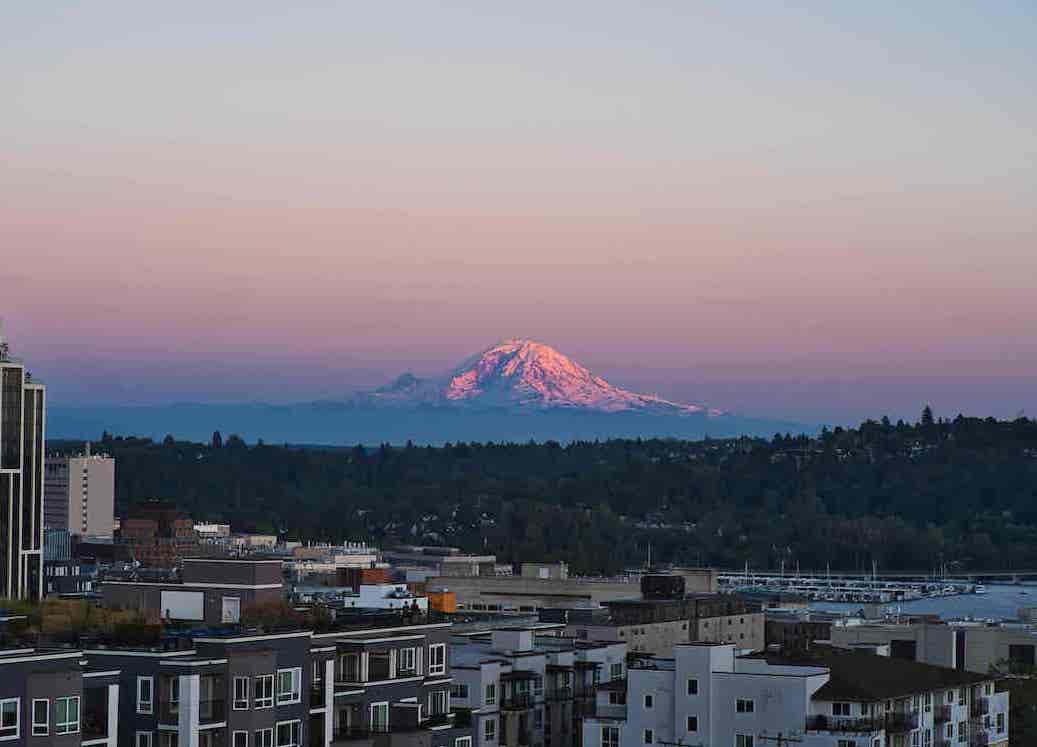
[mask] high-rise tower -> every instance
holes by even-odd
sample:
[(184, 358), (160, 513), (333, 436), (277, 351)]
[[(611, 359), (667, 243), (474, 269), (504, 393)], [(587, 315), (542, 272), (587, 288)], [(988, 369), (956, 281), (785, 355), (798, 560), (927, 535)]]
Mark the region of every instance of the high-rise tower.
[(0, 597), (37, 599), (42, 596), (43, 582), (42, 566), (45, 394), (43, 385), (33, 381), (23, 363), (12, 358), (0, 324)]

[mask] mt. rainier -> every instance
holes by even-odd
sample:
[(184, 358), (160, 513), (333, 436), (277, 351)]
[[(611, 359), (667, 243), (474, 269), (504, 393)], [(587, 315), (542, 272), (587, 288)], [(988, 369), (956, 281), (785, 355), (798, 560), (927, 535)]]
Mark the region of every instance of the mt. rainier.
[(569, 409), (607, 413), (643, 413), (647, 414), (716, 416), (722, 414), (699, 405), (679, 404), (653, 396), (636, 393), (614, 386), (550, 346), (528, 339), (507, 339), (468, 359), (445, 377), (421, 380), (408, 372), (389, 385), (362, 396), (362, 401), (372, 404), (402, 405), (421, 404), (452, 405), (471, 408), (513, 408), (525, 410)]

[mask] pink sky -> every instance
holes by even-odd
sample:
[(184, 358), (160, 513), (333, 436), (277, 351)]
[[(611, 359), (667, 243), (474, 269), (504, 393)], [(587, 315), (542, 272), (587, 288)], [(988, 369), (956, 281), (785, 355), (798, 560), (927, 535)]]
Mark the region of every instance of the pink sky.
[(973, 19), (965, 9), (923, 19), (880, 4), (840, 16), (820, 5), (793, 15), (691, 11), (674, 3), (633, 15), (621, 5), (559, 11), (534, 3), (519, 16), (451, 5), (418, 11), (407, 29), (376, 8), (348, 18), (332, 8), (225, 7), (216, 17), (192, 3), (167, 19), (129, 3), (119, 12), (17, 10), (0, 33), (0, 85), (9, 107), (0, 124), (0, 308), (14, 346), (50, 382), (57, 402), (288, 399), (338, 396), (409, 369), (431, 374), (504, 336), (530, 336), (553, 345), (619, 384), (754, 414), (833, 418), (914, 410), (925, 397), (948, 409), (1005, 415), (1037, 404), (1037, 294), (1037, 115), (1032, 13), (1004, 5)]

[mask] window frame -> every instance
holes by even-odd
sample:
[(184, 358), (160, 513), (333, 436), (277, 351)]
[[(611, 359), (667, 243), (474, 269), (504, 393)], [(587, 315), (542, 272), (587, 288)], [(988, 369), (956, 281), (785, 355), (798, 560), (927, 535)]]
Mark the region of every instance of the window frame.
[(686, 718), (686, 731), (690, 733), (698, 733), (698, 715), (687, 715)]
[(754, 734), (735, 733), (735, 747), (755, 747), (755, 743)]
[(472, 736), (462, 736), (454, 738), (453, 747), (472, 747)]
[(135, 731), (134, 742), (135, 747), (153, 747), (154, 743), (154, 732), (150, 731)]
[[(253, 677), (253, 710), (259, 710), (273, 708), (275, 700), (275, 678), (273, 674), (260, 674)], [(269, 683), (269, 694), (261, 697), (260, 692), (267, 689), (266, 687), (259, 687), (259, 683)]]
[[(389, 701), (377, 701), (368, 704), (368, 718), (369, 730), (374, 733), (383, 733), (388, 731), (390, 727), (390, 712)], [(376, 708), (380, 710), (384, 706), (385, 717), (384, 730), (375, 728), (374, 712)]]
[[(20, 738), (20, 697), (8, 698), (0, 699), (0, 741), (6, 741)], [(2, 716), (4, 707), (10, 703), (14, 703), (14, 724), (11, 726), (3, 726)], [(8, 734), (3, 733), (12, 729), (14, 733)]]
[[(296, 704), (301, 702), (302, 685), (302, 667), (299, 667), (277, 669), (275, 700), (277, 705), (287, 705)], [(283, 693), (282, 689), (282, 677), (286, 675), (289, 677), (289, 689)]]
[(850, 717), (852, 712), (852, 705), (850, 702), (840, 701), (833, 701), (831, 705), (832, 712), (832, 716), (837, 717)]
[[(274, 747), (301, 747), (302, 733), (300, 719), (290, 719), (282, 721), (275, 722), (274, 733)], [(280, 731), (282, 726), (289, 726), (290, 734), (290, 738), (295, 741), (284, 742), (280, 742)]]
[[(417, 649), (414, 647), (403, 647), (398, 650), (396, 673), (398, 677), (402, 674), (413, 675), (417, 674)], [(409, 662), (405, 661), (409, 658)]]
[(699, 693), (699, 683), (698, 678), (688, 678), (686, 682), (686, 694), (689, 696), (697, 696)]
[[(136, 678), (136, 689), (135, 693), (136, 707), (136, 713), (140, 714), (149, 715), (154, 714), (154, 703), (155, 699), (154, 684), (154, 676), (148, 675), (138, 675)], [(148, 700), (143, 700), (142, 695), (141, 686), (146, 683), (148, 687)]]
[[(63, 735), (76, 734), (80, 732), (81, 722), (81, 696), (77, 695), (55, 698), (55, 727), (54, 731), (55, 735)], [(75, 705), (75, 720), (68, 720), (68, 707), (74, 703)], [(66, 708), (66, 720), (60, 720), (60, 709), (63, 703)]]
[(642, 744), (650, 745), (655, 743), (654, 734), (654, 728), (644, 728), (642, 731)]
[(750, 714), (755, 713), (755, 704), (754, 699), (748, 698), (738, 698), (736, 701), (736, 714)]
[[(250, 683), (250, 677), (246, 675), (244, 676), (234, 676), (232, 682), (232, 710), (239, 711), (244, 711), (249, 710), (251, 690)], [(242, 681), (244, 684), (244, 700), (239, 699), (238, 686)]]
[[(235, 730), (231, 732), (231, 747), (248, 747), (248, 734), (249, 734), (247, 730)], [(239, 746), (237, 743), (238, 736), (240, 735), (244, 737), (244, 744)]]
[[(50, 700), (46, 698), (32, 698), (31, 723), (31, 736), (49, 736), (50, 720)], [(45, 704), (44, 720), (41, 722), (37, 720), (36, 706), (41, 703)]]
[(263, 728), (254, 730), (253, 737), (253, 747), (274, 747), (274, 729), (270, 727)]
[[(428, 675), (442, 675), (446, 673), (446, 643), (435, 643), (428, 646), (429, 651), (428, 662)], [(436, 656), (434, 652), (439, 652), (439, 663), (436, 663)]]
[(484, 690), (484, 705), (496, 705), (497, 699), (497, 686), (496, 682), (486, 683)]
[(644, 693), (642, 700), (643, 708), (646, 710), (654, 710), (654, 693)]
[[(601, 730), (601, 747), (620, 747), (620, 727), (609, 725), (602, 725)], [(614, 735), (615, 739), (610, 738)]]
[(483, 741), (488, 742), (497, 742), (497, 722), (496, 718), (489, 718), (484, 721)]

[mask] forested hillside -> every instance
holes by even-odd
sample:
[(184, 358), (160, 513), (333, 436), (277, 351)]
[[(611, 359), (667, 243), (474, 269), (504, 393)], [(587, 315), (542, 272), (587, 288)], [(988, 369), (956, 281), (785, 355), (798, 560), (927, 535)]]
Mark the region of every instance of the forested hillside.
[[(174, 500), (197, 520), (229, 521), (236, 530), (279, 530), (303, 539), (441, 543), (495, 552), (503, 559), (566, 559), (578, 573), (608, 572), (642, 563), (648, 542), (658, 560), (773, 569), (784, 559), (787, 567), (847, 569), (865, 568), (926, 570), (945, 565), (954, 570), (1037, 568), (1037, 420), (1001, 421), (961, 418), (935, 422), (927, 411), (918, 424), (867, 421), (856, 429), (825, 431), (817, 438), (791, 437), (713, 441), (631, 440), (561, 444), (455, 444), (440, 448), (321, 449), (245, 444), (235, 436), (203, 444), (105, 436), (99, 446), (117, 458), (117, 510), (123, 513), (133, 501), (154, 498)], [(52, 443), (53, 448), (76, 449), (78, 443)]]

